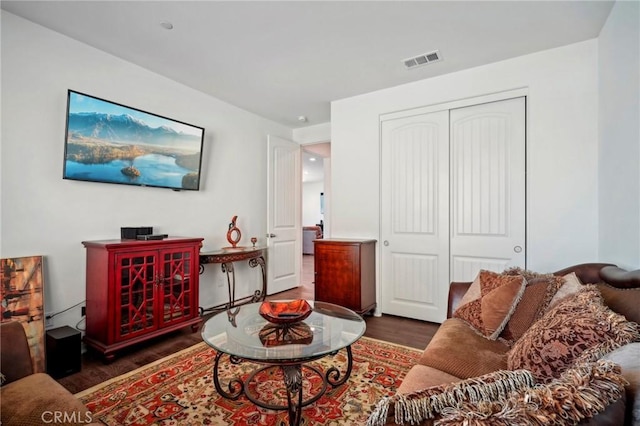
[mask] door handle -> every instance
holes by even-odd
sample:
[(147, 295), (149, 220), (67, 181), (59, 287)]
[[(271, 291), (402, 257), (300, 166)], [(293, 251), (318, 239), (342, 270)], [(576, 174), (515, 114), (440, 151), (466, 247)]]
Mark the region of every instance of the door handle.
[(517, 246), (514, 247), (514, 251), (515, 253), (519, 253), (522, 252), (522, 247), (517, 245)]
[(386, 239), (383, 243), (384, 246), (389, 246), (389, 241), (387, 240)]
[(276, 236), (275, 234), (271, 233), (267, 233), (266, 236), (268, 238), (275, 238)]

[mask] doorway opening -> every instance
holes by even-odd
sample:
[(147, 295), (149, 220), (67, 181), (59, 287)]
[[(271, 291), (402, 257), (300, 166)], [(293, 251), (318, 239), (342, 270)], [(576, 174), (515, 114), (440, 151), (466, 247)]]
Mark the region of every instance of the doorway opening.
[(330, 172), (330, 142), (302, 145), (302, 210), (302, 263), (301, 286), (308, 288), (313, 294), (314, 268), (314, 240), (325, 238), (328, 234), (327, 213), (329, 205), (328, 181), (327, 177)]

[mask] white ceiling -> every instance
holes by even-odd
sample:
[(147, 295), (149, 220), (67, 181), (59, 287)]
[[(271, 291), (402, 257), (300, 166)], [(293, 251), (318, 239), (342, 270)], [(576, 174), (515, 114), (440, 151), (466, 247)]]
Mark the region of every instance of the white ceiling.
[[(597, 37), (614, 2), (584, 1), (296, 1), (3, 1), (3, 9), (247, 110), (294, 128), (330, 121), (330, 101), (348, 97)], [(438, 49), (443, 61), (410, 70), (404, 68), (402, 60)], [(169, 31), (160, 26), (161, 21), (170, 21), (175, 28)], [(300, 114), (308, 117), (306, 124), (298, 121)]]

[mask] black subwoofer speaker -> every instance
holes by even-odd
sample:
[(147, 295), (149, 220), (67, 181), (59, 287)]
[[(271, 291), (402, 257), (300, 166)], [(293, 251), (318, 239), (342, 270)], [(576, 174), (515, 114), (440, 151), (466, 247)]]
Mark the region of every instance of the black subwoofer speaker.
[(47, 373), (54, 378), (61, 378), (73, 373), (81, 371), (81, 334), (77, 329), (67, 326), (57, 328), (46, 331), (46, 357)]

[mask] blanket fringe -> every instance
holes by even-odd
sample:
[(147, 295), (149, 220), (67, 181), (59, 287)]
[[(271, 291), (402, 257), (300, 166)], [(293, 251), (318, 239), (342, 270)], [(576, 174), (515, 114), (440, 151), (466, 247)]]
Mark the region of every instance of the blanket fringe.
[(431, 419), (451, 406), (456, 406), (464, 402), (477, 403), (488, 400), (505, 399), (513, 391), (534, 387), (535, 383), (532, 373), (526, 370), (504, 371), (495, 372), (483, 377), (473, 378), (457, 383), (430, 388), (407, 395), (396, 395), (384, 398), (378, 403), (374, 411), (368, 419), (367, 426), (380, 426), (384, 425), (389, 414), (389, 410), (393, 403), (394, 419), (397, 424), (416, 424), (425, 419)]
[(505, 400), (484, 402), (477, 404), (465, 402), (456, 407), (448, 407), (433, 424), (438, 426), (463, 424), (471, 426), (486, 424), (498, 426), (514, 424), (549, 425), (554, 426), (576, 424), (605, 410), (607, 406), (622, 397), (626, 381), (620, 373), (620, 367), (609, 361), (600, 360), (596, 362), (576, 365), (548, 384), (538, 384), (531, 388), (516, 391)]

